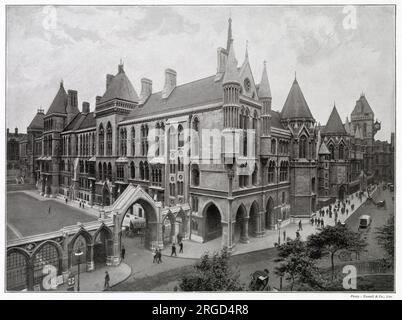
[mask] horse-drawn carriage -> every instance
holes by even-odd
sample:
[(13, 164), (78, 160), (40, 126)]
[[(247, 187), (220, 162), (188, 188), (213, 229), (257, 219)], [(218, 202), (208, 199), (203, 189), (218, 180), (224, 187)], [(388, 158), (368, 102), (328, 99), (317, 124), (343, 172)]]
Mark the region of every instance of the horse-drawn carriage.
[(271, 289), (269, 285), (269, 270), (265, 269), (263, 271), (259, 270), (251, 274), (251, 281), (249, 285), (249, 289), (252, 291), (270, 291)]

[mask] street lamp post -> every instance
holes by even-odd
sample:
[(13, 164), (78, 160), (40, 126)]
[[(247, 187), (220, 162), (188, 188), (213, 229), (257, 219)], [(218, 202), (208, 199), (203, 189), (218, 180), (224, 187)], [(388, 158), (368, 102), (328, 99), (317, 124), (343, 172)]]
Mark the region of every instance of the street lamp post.
[(83, 254), (83, 250), (82, 252), (80, 248), (78, 248), (78, 249), (74, 254), (78, 259), (78, 269), (77, 286), (77, 291), (80, 291), (80, 269), (81, 257)]
[(277, 220), (278, 230), (278, 245), (282, 244), (281, 243), (281, 233), (280, 235), (281, 221), (283, 220), (279, 219)]

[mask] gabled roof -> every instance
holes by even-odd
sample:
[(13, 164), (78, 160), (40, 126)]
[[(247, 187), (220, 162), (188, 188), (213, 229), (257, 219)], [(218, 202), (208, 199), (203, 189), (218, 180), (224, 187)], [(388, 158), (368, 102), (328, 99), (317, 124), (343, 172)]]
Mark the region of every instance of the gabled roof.
[(74, 131), (83, 129), (96, 127), (96, 122), (94, 114), (94, 112), (91, 112), (86, 114), (80, 113), (78, 113), (63, 130), (64, 132), (69, 131)]
[(314, 119), (311, 113), (297, 80), (295, 78), (288, 95), (282, 110), (281, 115), (282, 119), (306, 118), (310, 119)]
[(325, 143), (323, 142), (322, 142), (318, 152), (318, 154), (330, 154), (330, 153)]
[(64, 114), (66, 113), (67, 99), (67, 94), (65, 90), (62, 82), (61, 81), (60, 86), (60, 87), (47, 112), (46, 115), (49, 115), (55, 113), (59, 113)]
[(126, 101), (134, 102), (138, 102), (139, 98), (132, 84), (129, 79), (125, 73), (122, 65), (119, 65), (119, 70), (117, 74), (113, 78), (107, 89), (102, 97), (98, 103), (102, 103), (114, 99), (118, 99)]
[(334, 106), (331, 113), (327, 123), (324, 129), (324, 133), (327, 134), (346, 134), (346, 131), (343, 124), (335, 105)]
[(272, 98), (270, 86), (267, 74), (266, 65), (265, 61), (264, 63), (264, 67), (262, 75), (261, 81), (258, 88), (258, 97), (261, 98)]
[(147, 100), (143, 106), (134, 108), (126, 118), (127, 119), (132, 119), (144, 116), (159, 114), (162, 112), (171, 111), (183, 110), (183, 109), (210, 103), (221, 101), (223, 93), (222, 88), (222, 81), (215, 82), (215, 75), (209, 77), (191, 82), (182, 85), (176, 86), (168, 98), (162, 100), (162, 92), (160, 91), (152, 94)]
[(352, 115), (364, 114), (369, 113), (369, 114), (373, 114), (373, 112), (364, 94), (362, 94), (358, 100), (357, 99), (355, 107), (352, 113)]
[(44, 129), (44, 113), (42, 112), (37, 112), (37, 113), (31, 122), (28, 127), (28, 129)]

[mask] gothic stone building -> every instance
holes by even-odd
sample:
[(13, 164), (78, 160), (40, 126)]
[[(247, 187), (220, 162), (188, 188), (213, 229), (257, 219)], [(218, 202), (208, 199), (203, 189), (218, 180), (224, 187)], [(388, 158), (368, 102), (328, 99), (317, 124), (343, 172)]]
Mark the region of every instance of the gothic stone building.
[(227, 46), (217, 50), (217, 72), (208, 77), (184, 84), (178, 84), (176, 71), (165, 69), (165, 83), (162, 91), (153, 92), (151, 79), (141, 78), (141, 89), (138, 95), (121, 62), (115, 75), (107, 74), (104, 94), (96, 97), (95, 107), (92, 112), (88, 102), (83, 102), (79, 110), (77, 90), (65, 90), (63, 82), (46, 113), (39, 112), (28, 129), (29, 157), (27, 172), (44, 196), (55, 197), (59, 196), (83, 201), (113, 215), (113, 210), (134, 210), (123, 206), (134, 189), (142, 189), (149, 197), (138, 202), (145, 208), (147, 236), (146, 246), (161, 246), (174, 240), (178, 234), (194, 241), (205, 242), (222, 236), (222, 244), (232, 249), (238, 241), (247, 243), (250, 237), (262, 237), (267, 229), (275, 229), (295, 219), (307, 218), (322, 205), (336, 198), (364, 187), (373, 178), (374, 168), (373, 160), (374, 136), (380, 127), (364, 95), (358, 100), (349, 120), (342, 122), (335, 106), (325, 126), (318, 125), (312, 114), (298, 82), (295, 77), (281, 111), (274, 111), (266, 64), (262, 65), (261, 81), (256, 83), (249, 63), (247, 49), (243, 62), (239, 65), (233, 47), (231, 19), (229, 22)]

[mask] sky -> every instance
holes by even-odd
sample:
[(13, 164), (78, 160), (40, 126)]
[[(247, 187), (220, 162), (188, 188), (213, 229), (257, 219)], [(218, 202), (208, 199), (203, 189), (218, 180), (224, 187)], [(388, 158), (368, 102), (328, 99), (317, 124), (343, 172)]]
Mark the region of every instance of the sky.
[(296, 73), (298, 81), (313, 115), (317, 122), (325, 125), (335, 103), (343, 122), (350, 115), (360, 94), (364, 93), (382, 127), (374, 138), (389, 141), (391, 132), (395, 131), (395, 15), (393, 6), (357, 6), (351, 9), (340, 6), (305, 6), (301, 7), (277, 6), (218, 6), (212, 7), (178, 6), (122, 7), (68, 6), (10, 6), (7, 10), (6, 126), (12, 130), (17, 126), (20, 132), (24, 132), (39, 108), (47, 110), (58, 90), (61, 78), (65, 88), (77, 90), (80, 108), (83, 101), (88, 101), (94, 110), (96, 96), (104, 94), (106, 85), (106, 73), (116, 74), (119, 62), (123, 61), (125, 71), (139, 94), (141, 89), (140, 80), (144, 76), (152, 80), (154, 92), (162, 90), (164, 82), (164, 69), (169, 68), (176, 70), (178, 85), (215, 74), (217, 65), (216, 48), (226, 46), (228, 19), (231, 15), (235, 53), (240, 65), (243, 61), (247, 42), (250, 63), (255, 81), (260, 82), (264, 61), (266, 61), (272, 96), (273, 109), (281, 111)]

